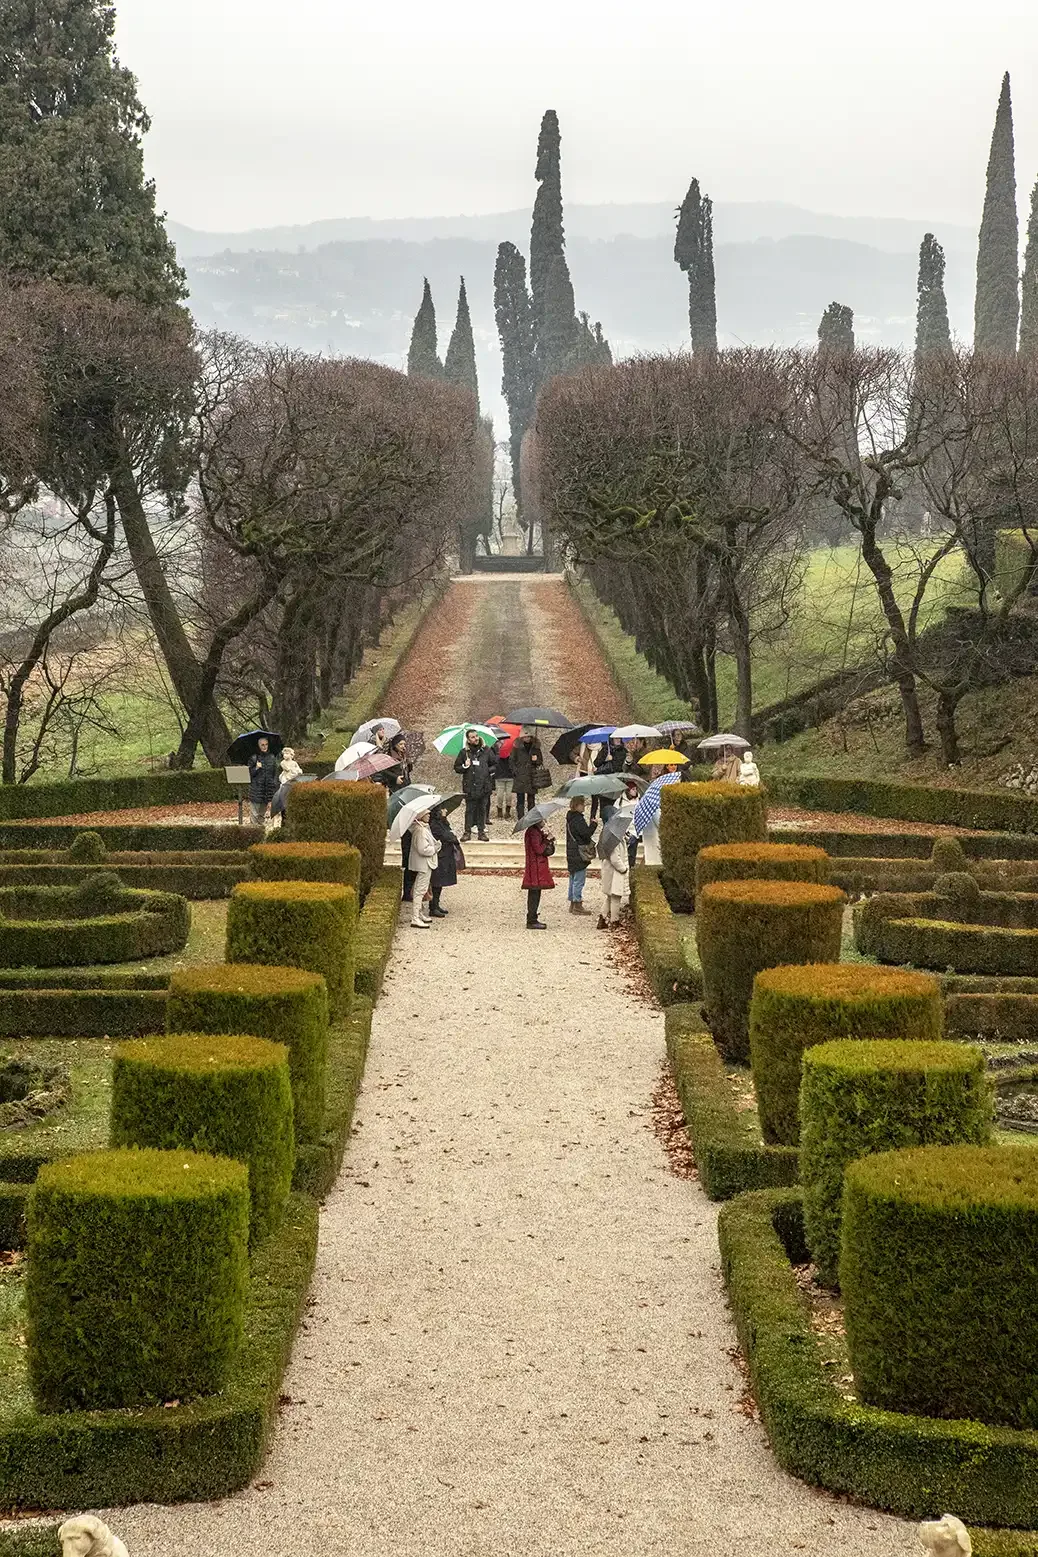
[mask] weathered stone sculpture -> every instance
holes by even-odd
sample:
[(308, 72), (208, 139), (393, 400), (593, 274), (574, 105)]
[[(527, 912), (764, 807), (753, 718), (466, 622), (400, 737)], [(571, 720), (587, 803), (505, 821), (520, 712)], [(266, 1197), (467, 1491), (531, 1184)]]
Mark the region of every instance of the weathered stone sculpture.
[(94, 1515), (83, 1515), (64, 1521), (58, 1532), (63, 1557), (130, 1557), (125, 1544), (110, 1531), (109, 1527)]
[(919, 1527), (919, 1538), (924, 1550), (936, 1557), (971, 1557), (972, 1551), (971, 1537), (965, 1525), (955, 1516), (945, 1513), (940, 1520), (922, 1522)]

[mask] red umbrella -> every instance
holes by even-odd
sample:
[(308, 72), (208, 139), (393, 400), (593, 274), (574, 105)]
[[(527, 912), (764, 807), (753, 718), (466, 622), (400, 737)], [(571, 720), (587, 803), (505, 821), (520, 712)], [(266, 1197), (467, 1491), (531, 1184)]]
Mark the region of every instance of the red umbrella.
[(515, 739), (521, 735), (522, 727), (518, 725), (507, 723), (502, 716), (493, 716), (485, 722), (493, 728), (501, 730), (506, 738), (502, 739), (497, 748), (498, 755), (505, 760), (510, 757)]

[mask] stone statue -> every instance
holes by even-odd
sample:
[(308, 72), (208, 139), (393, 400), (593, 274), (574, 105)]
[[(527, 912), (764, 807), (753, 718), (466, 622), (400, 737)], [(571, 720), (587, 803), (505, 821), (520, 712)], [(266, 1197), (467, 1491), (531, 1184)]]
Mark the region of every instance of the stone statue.
[(285, 747), (281, 754), (279, 778), (282, 784), (298, 778), (302, 775), (302, 768), (295, 759), (294, 749), (290, 747)]
[(922, 1522), (919, 1527), (919, 1538), (923, 1549), (934, 1557), (971, 1557), (972, 1547), (970, 1535), (965, 1525), (955, 1516), (945, 1513), (940, 1520)]
[(109, 1527), (94, 1515), (83, 1515), (66, 1520), (61, 1526), (58, 1533), (63, 1557), (130, 1557), (125, 1544), (110, 1531)]
[(760, 785), (760, 774), (757, 766), (753, 759), (753, 754), (751, 750), (746, 750), (739, 761), (736, 778), (736, 782), (742, 786), (756, 787)]

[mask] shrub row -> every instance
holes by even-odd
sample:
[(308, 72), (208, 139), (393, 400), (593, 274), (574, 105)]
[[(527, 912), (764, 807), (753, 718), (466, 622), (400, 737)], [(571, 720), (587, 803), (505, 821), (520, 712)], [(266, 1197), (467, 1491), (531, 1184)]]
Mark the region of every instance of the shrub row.
[(669, 785), (660, 791), (661, 809), (659, 829), (663, 868), (685, 897), (694, 900), (696, 891), (696, 864), (699, 851), (704, 846), (728, 843), (764, 842), (767, 838), (765, 795), (761, 788), (712, 781)]
[[(239, 854), (264, 838), (264, 828), (248, 825), (162, 824), (98, 824), (90, 830), (99, 836), (108, 850), (129, 853), (149, 852), (193, 855), (197, 853), (228, 852)], [(20, 823), (0, 823), (0, 849), (17, 852), (41, 850), (65, 852), (83, 832), (82, 825), (67, 823), (38, 824)]]
[(110, 872), (94, 872), (78, 887), (0, 887), (0, 962), (6, 967), (81, 966), (96, 963), (129, 961), (183, 949), (190, 931), (190, 909), (182, 897), (172, 894), (138, 892), (125, 888)]
[(1038, 929), (997, 928), (926, 917), (891, 918), (878, 920), (868, 936), (867, 943), (858, 942), (860, 949), (886, 962), (940, 970), (948, 969), (1012, 976), (1033, 974), (1038, 968)]
[(194, 802), (225, 801), (231, 794), (222, 768), (158, 773), (119, 778), (94, 778), (21, 785), (6, 785), (0, 788), (0, 819), (53, 817)]
[(637, 864), (631, 874), (634, 921), (640, 951), (650, 985), (662, 1005), (701, 999), (703, 992), (702, 975), (695, 946), (692, 919), (673, 913), (664, 891), (659, 872), (651, 867)]
[(802, 776), (780, 776), (768, 781), (772, 798), (807, 809), (835, 812), (849, 811), (879, 817), (956, 826), (983, 831), (1038, 833), (1038, 800), (1006, 791), (992, 793), (863, 779)]
[(352, 889), (327, 882), (249, 882), (236, 887), (229, 903), (226, 939), (226, 962), (302, 968), (323, 975), (327, 985), (330, 1013), (334, 1020), (348, 1016), (354, 977), (353, 946), (357, 914), (357, 897)]
[(276, 881), (290, 880), (330, 882), (350, 887), (359, 894), (361, 867), (360, 851), (348, 844), (330, 843), (275, 842), (254, 845), (249, 852), (253, 875), (257, 880)]
[[(241, 863), (199, 864), (125, 864), (109, 854), (105, 862), (105, 869), (116, 875), (126, 888), (178, 894), (190, 900), (212, 900), (226, 898), (237, 883), (250, 878), (250, 868), (241, 855), (233, 856)], [(34, 864), (0, 864), (0, 887), (20, 885), (75, 887), (96, 873), (96, 867), (49, 863)]]
[(375, 783), (330, 781), (293, 786), (290, 793), (286, 819), (291, 842), (347, 843), (360, 851), (361, 858), (360, 888), (362, 900), (372, 888), (385, 861), (387, 818), (387, 792), (383, 786)]
[(369, 999), (358, 995), (354, 1000), (349, 1020), (333, 1028), (329, 1034), (328, 1056), (325, 1075), (326, 1099), (323, 1127), (319, 1137), (311, 1143), (299, 1145), (293, 1185), (319, 1200), (325, 1197), (338, 1179), (349, 1137), (353, 1112), (362, 1077), (370, 1036), (373, 1010)]
[(0, 1037), (129, 1037), (161, 1032), (165, 1029), (166, 993), (164, 989), (119, 990), (115, 989), (30, 989), (20, 990), (0, 989)]
[(945, 1023), (948, 1032), (959, 1037), (983, 1037), (1008, 1042), (1038, 1041), (1038, 994), (993, 993), (961, 994), (952, 993), (945, 997)]
[(398, 920), (403, 880), (401, 866), (384, 867), (368, 895), (358, 916), (354, 942), (354, 986), (356, 993), (373, 1002), (379, 998)]
[(827, 883), (830, 878), (828, 857), (824, 850), (815, 847), (773, 842), (709, 844), (699, 850), (696, 861), (695, 881), (697, 894), (710, 882), (722, 880), (777, 880)]

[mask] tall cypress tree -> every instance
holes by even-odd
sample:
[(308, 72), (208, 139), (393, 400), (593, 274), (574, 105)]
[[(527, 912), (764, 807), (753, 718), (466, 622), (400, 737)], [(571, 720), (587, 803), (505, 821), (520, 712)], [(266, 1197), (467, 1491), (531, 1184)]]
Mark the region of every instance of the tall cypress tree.
[(1032, 190), (1021, 292), (1021, 312), (1019, 349), (1021, 354), (1038, 355), (1038, 180)]
[(513, 484), (517, 507), (521, 511), (520, 451), (523, 437), (532, 420), (536, 389), (536, 354), (532, 301), (528, 290), (525, 258), (514, 244), (505, 241), (499, 245), (495, 270), (495, 314), (502, 352), (502, 392), (508, 408), (510, 429), (510, 450)]
[(920, 245), (917, 287), (917, 317), (915, 347), (915, 356), (917, 365), (926, 357), (951, 351), (951, 336), (944, 285), (945, 257), (943, 249), (932, 233), (926, 233)]
[(409, 375), (437, 379), (443, 378), (443, 368), (437, 354), (437, 332), (435, 310), (429, 280), (425, 277), (422, 301), (414, 321), (408, 354), (407, 371)]
[(679, 210), (674, 252), (675, 261), (688, 276), (690, 333), (693, 351), (715, 352), (717, 348), (717, 323), (712, 221), (712, 202), (709, 197), (701, 195), (698, 179), (693, 179)]
[(819, 350), (837, 351), (841, 352), (854, 350), (855, 344), (853, 325), (853, 310), (848, 306), (835, 301), (829, 304), (823, 314), (818, 327)]
[(553, 259), (547, 278), (543, 303), (543, 314), (537, 336), (537, 358), (539, 382), (543, 383), (556, 374), (567, 372), (573, 367), (578, 338), (578, 323), (576, 318), (573, 288), (564, 255), (558, 253)]
[(545, 325), (549, 279), (555, 261), (560, 257), (564, 262), (565, 244), (561, 179), (561, 140), (557, 112), (548, 109), (543, 116), (539, 133), (535, 174), (538, 185), (532, 216), (530, 254), (530, 287), (536, 331), (541, 331)]
[(978, 351), (1007, 356), (1016, 352), (1019, 314), (1018, 232), (1013, 124), (1009, 72), (1003, 78), (989, 154), (984, 205), (979, 237), (976, 279), (974, 345)]
[(455, 326), (450, 339), (444, 363), (444, 377), (449, 381), (469, 390), (475, 396), (477, 415), (479, 408), (479, 392), (473, 332), (464, 278), (461, 277)]
[(142, 141), (150, 126), (132, 73), (119, 64), (113, 42), (115, 15), (109, 0), (3, 0), (0, 52), (0, 267), (13, 275), (88, 285), (113, 297), (129, 297), (151, 307), (174, 303), (185, 296), (184, 277), (155, 205), (155, 186), (144, 177)]

